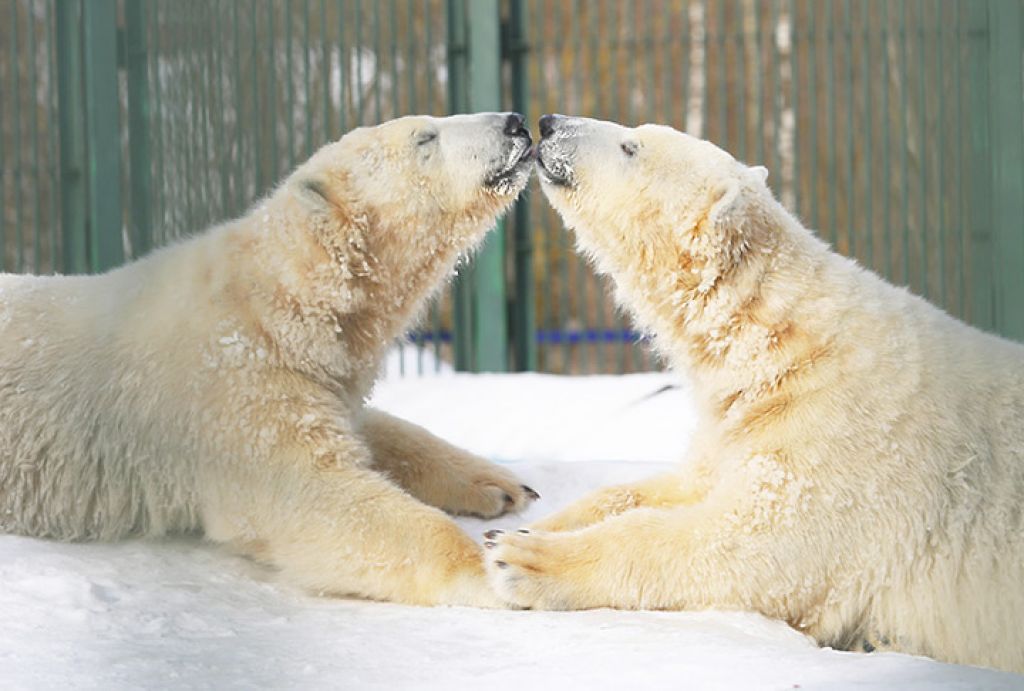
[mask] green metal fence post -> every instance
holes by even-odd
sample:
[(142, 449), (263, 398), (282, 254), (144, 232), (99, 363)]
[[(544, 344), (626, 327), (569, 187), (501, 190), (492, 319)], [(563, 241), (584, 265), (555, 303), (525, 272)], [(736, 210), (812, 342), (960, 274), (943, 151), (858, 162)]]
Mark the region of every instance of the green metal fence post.
[(148, 65), (146, 23), (147, 0), (126, 0), (124, 8), (125, 25), (124, 34), (124, 57), (127, 80), (129, 140), (129, 157), (131, 208), (131, 240), (133, 256), (138, 257), (148, 252), (152, 245), (151, 192), (152, 185), (149, 124), (150, 116), (148, 97)]
[(1022, 8), (1019, 0), (992, 0), (989, 4), (989, 34), (992, 191), (992, 228), (994, 265), (996, 282), (995, 303), (996, 327), (1003, 335), (1024, 341), (1024, 168), (1020, 165), (1024, 151), (1024, 81), (1022, 77), (1022, 58), (1024, 51), (1022, 40)]
[(967, 6), (968, 40), (968, 62), (967, 67), (968, 101), (972, 106), (969, 119), (969, 175), (968, 192), (971, 224), (969, 242), (971, 250), (969, 317), (974, 325), (987, 330), (995, 329), (993, 301), (993, 267), (991, 185), (989, 115), (989, 36), (988, 7), (987, 3), (969, 2)]
[[(499, 221), (497, 228), (491, 231), (475, 260), (473, 279), (473, 335), (476, 371), (505, 371), (508, 367), (508, 332), (505, 282), (505, 230), (503, 221)], [(473, 111), (497, 111), (501, 109), (501, 60), (499, 0), (473, 0), (467, 4), (468, 48), (468, 110)]]
[[(531, 223), (529, 189), (515, 208), (514, 223), (515, 252), (514, 256), (515, 296), (512, 302), (512, 329), (515, 369), (519, 371), (530, 371), (536, 369), (535, 309), (533, 263), (533, 228)], [(508, 44), (503, 51), (510, 61), (513, 84), (512, 89), (513, 107), (532, 121), (533, 116), (529, 111), (528, 56), (529, 46), (527, 42), (527, 0), (512, 0), (509, 17)]]
[[(448, 96), (448, 108), (450, 113), (464, 112), (467, 108), (468, 56), (466, 16), (464, 0), (447, 0), (448, 44), (448, 69), (449, 73)], [(472, 308), (473, 264), (464, 264), (458, 268), (458, 275), (452, 287), (453, 332), (452, 339), (454, 366), (458, 371), (469, 371), (474, 369), (472, 326)]]
[(86, 120), (85, 126), (86, 140), (89, 255), (90, 270), (99, 272), (115, 267), (123, 261), (121, 182), (117, 56), (117, 0), (89, 0), (82, 5), (84, 81)]
[[(455, 289), (455, 340), (457, 369), (480, 371), (504, 371), (508, 369), (508, 329), (505, 282), (505, 243), (504, 222), (499, 222), (497, 228), (491, 231), (469, 270), (463, 270)], [(501, 106), (501, 56), (499, 0), (473, 0), (469, 2), (449, 0), (449, 51), (452, 79), (450, 104), (452, 111), (499, 111)]]
[(58, 104), (60, 135), (60, 189), (62, 249), (61, 270), (65, 273), (84, 273), (88, 271), (86, 175), (85, 162), (85, 118), (82, 88), (81, 0), (58, 0), (56, 17)]

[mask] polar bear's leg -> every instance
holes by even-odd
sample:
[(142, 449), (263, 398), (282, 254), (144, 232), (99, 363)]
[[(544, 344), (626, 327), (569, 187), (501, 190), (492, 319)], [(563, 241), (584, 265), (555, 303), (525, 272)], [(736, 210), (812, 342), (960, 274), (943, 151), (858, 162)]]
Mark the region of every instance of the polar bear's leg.
[(326, 468), (290, 463), (278, 467), (272, 484), (236, 497), (234, 504), (222, 507), (208, 520), (211, 539), (228, 542), (254, 558), (278, 567), (287, 579), (316, 593), (358, 597), (424, 605), (449, 604), (497, 607), (501, 605), (487, 584), (480, 547), (440, 510), (421, 503), (371, 469), (352, 465)]
[(689, 484), (686, 478), (678, 473), (665, 473), (634, 483), (612, 486), (599, 489), (553, 514), (531, 525), (532, 530), (555, 532), (579, 529), (633, 509), (642, 507), (663, 508), (697, 502), (703, 495), (703, 491)]
[[(630, 609), (673, 609), (696, 608), (755, 609), (769, 615), (787, 619), (798, 593), (807, 590), (807, 583), (815, 582), (813, 574), (795, 572), (791, 567), (792, 547), (781, 533), (768, 531), (764, 541), (743, 532), (743, 526), (730, 522), (727, 515), (703, 504), (667, 509), (637, 509), (574, 532), (519, 531), (496, 534), (485, 544), (488, 575), (497, 593), (512, 604), (537, 609), (583, 609), (603, 607)], [(808, 600), (816, 595), (808, 591), (803, 594)]]
[(519, 511), (539, 496), (507, 470), (444, 441), (423, 428), (378, 410), (367, 408), (363, 413), (359, 432), (371, 450), (374, 468), (382, 472), (421, 501), (454, 514), (474, 515), (486, 518), (498, 516), (510, 511)]

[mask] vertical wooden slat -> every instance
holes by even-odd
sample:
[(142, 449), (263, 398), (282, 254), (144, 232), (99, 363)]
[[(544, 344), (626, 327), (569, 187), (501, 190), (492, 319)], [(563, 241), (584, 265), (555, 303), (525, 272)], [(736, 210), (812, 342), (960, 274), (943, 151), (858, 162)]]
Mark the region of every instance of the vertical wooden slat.
[(971, 297), (970, 306), (973, 324), (990, 331), (996, 327), (994, 306), (993, 255), (990, 157), (992, 152), (989, 124), (989, 25), (988, 4), (973, 1), (967, 2), (968, 44), (969, 61), (967, 71), (968, 101), (972, 106), (969, 125), (970, 147), (970, 185), (969, 190), (971, 229), (969, 236), (971, 247)]
[[(303, 5), (303, 103), (304, 156), (308, 158), (314, 152), (312, 108), (311, 101), (313, 93), (311, 58), (311, 33), (310, 0), (304, 0)], [(292, 81), (291, 74), (288, 82)]]
[[(754, 3), (757, 51), (757, 64), (757, 108), (758, 146), (755, 158), (757, 163), (768, 168), (776, 180), (780, 180), (782, 171), (779, 162), (781, 155), (779, 141), (781, 109), (779, 102), (782, 96), (782, 86), (781, 69), (779, 62), (777, 29), (779, 18), (779, 0), (771, 0), (768, 10), (768, 33), (764, 31), (763, 3)], [(764, 82), (771, 74), (771, 145), (771, 159), (765, 154), (765, 133), (766, 129)], [(765, 52), (765, 38), (767, 34), (770, 45), (766, 49), (771, 58), (769, 70), (765, 70), (763, 59)], [(769, 176), (769, 184), (778, 184), (773, 182)]]
[[(730, 140), (728, 130), (729, 73), (728, 68), (726, 3), (720, 0), (717, 4), (717, 33), (716, 40), (717, 50), (718, 86), (719, 96), (717, 104), (719, 119), (718, 145), (728, 150)], [(712, 82), (705, 82), (706, 88)]]
[(124, 258), (122, 234), (121, 174), (117, 64), (117, 0), (90, 0), (83, 5), (83, 39), (86, 122), (88, 185), (88, 223), (90, 268), (94, 271), (105, 271), (120, 264)]
[[(320, 0), (319, 6), (320, 10), (319, 14), (321, 61), (321, 72), (320, 76), (322, 108), (321, 121), (321, 144), (332, 141), (331, 124), (331, 104), (330, 87), (332, 80), (332, 63), (330, 54), (328, 34), (328, 25), (326, 11), (325, 0)], [(294, 77), (290, 72), (288, 77), (290, 83)], [(394, 79), (397, 85), (397, 74)]]
[[(4, 134), (6, 130), (5, 124), (7, 103), (5, 83), (0, 73), (0, 272), (4, 272), (8, 269), (6, 257), (7, 253), (6, 203), (7, 185), (7, 160)], [(8, 23), (6, 29), (0, 26), (0, 32), (7, 31), (13, 32), (15, 29), (12, 24)]]
[[(291, 0), (285, 0), (284, 11), (285, 55), (286, 82), (285, 97), (287, 111), (285, 117), (287, 124), (286, 144), (289, 170), (294, 169), (297, 163), (296, 156), (295, 90), (295, 84), (293, 63), (294, 55), (294, 8)], [(304, 15), (308, 15), (308, 0), (304, 0), (303, 5)], [(308, 36), (303, 47), (308, 55)], [(309, 24), (303, 24), (305, 28)]]
[[(872, 91), (876, 83), (872, 73), (871, 53), (872, 47), (871, 6), (863, 4), (863, 24), (864, 40), (861, 46), (863, 57), (863, 72), (861, 76), (863, 87), (864, 128), (863, 147), (864, 152), (861, 161), (864, 197), (864, 225), (861, 231), (864, 235), (864, 258), (868, 266), (878, 270), (878, 266), (874, 254), (875, 221), (872, 202), (872, 174), (875, 169), (872, 158), (873, 124)], [(852, 65), (853, 58), (852, 53), (850, 57)]]
[(346, 12), (347, 4), (336, 4), (338, 16), (338, 40), (340, 79), (339, 122), (339, 129), (342, 136), (348, 129), (348, 107), (350, 100), (345, 94), (351, 94), (351, 84), (349, 80), (348, 46), (346, 42)]
[(163, 82), (160, 70), (162, 63), (162, 33), (159, 29), (161, 18), (161, 0), (151, 0), (151, 5), (147, 30), (151, 36), (150, 67), (150, 83), (153, 87), (153, 113), (151, 125), (151, 135), (153, 142), (153, 153), (154, 157), (152, 197), (153, 241), (158, 244), (164, 241), (166, 230), (164, 161), (164, 137), (165, 113), (163, 107)]
[[(225, 56), (225, 43), (211, 42), (212, 65), (215, 75), (211, 85), (215, 99), (214, 116), (215, 129), (213, 134), (217, 149), (220, 194), (219, 199), (218, 221), (238, 213), (232, 208), (230, 186), (232, 144), (225, 138), (225, 123), (228, 106), (228, 92), (224, 84)], [(225, 36), (223, 5), (219, 2), (212, 5), (215, 17), (212, 23), (212, 30), (215, 36)]]
[(889, 97), (891, 86), (889, 49), (890, 36), (889, 31), (891, 12), (888, 0), (884, 0), (880, 17), (881, 33), (882, 82), (881, 97), (882, 102), (881, 110), (883, 134), (882, 143), (882, 151), (887, 158), (882, 167), (882, 200), (883, 204), (882, 225), (884, 252), (884, 274), (890, 281), (894, 280), (893, 254), (891, 229), (892, 171), (891, 159), (890, 124), (891, 117)]
[(793, 211), (800, 214), (800, 169), (801, 141), (800, 128), (800, 92), (804, 90), (804, 86), (799, 79), (799, 19), (797, 9), (796, 0), (791, 0), (789, 11), (791, 103), (793, 118), (792, 128), (794, 133), (792, 139), (792, 154), (793, 164), (792, 181)]
[(239, 9), (239, 2), (231, 2), (233, 38), (232, 44), (234, 55), (234, 98), (233, 109), (235, 114), (234, 147), (236, 212), (240, 212), (245, 203), (244, 184), (245, 177), (243, 173), (245, 152), (244, 147), (243, 128), (249, 119), (245, 118), (242, 90), (243, 83), (241, 61), (242, 48), (240, 28)]
[(1019, 0), (992, 0), (989, 4), (989, 40), (992, 174), (992, 208), (993, 252), (996, 282), (995, 303), (996, 326), (1003, 335), (1024, 341), (1024, 166), (1020, 163), (1024, 157), (1024, 106), (1021, 96), (1024, 92), (1022, 22), (1024, 11)]
[(899, 74), (901, 106), (900, 110), (902, 142), (901, 150), (901, 216), (900, 220), (901, 238), (901, 281), (907, 286), (911, 285), (910, 241), (909, 176), (908, 162), (910, 143), (910, 118), (908, 102), (909, 85), (908, 80), (907, 27), (907, 7), (906, 0), (900, 0), (900, 13), (898, 33), (900, 45), (900, 57)]
[(260, 115), (265, 112), (260, 103), (260, 85), (261, 81), (260, 70), (260, 56), (264, 54), (258, 43), (257, 18), (257, 8), (254, 4), (250, 12), (250, 85), (253, 120), (250, 133), (253, 143), (252, 149), (254, 158), (255, 172), (255, 187), (257, 195), (263, 194), (266, 184), (263, 163), (263, 152), (260, 140), (263, 129), (262, 125), (263, 119)]
[(737, 28), (733, 38), (735, 45), (735, 55), (734, 70), (736, 87), (735, 91), (737, 136), (736, 151), (742, 160), (748, 160), (747, 143), (747, 126), (748, 116), (746, 104), (746, 32), (744, 4), (743, 0), (737, 0), (734, 4), (735, 15), (732, 19)]
[(929, 279), (929, 253), (927, 212), (929, 200), (928, 195), (928, 178), (927, 174), (929, 146), (925, 144), (928, 137), (926, 91), (925, 32), (925, 0), (919, 0), (916, 33), (918, 45), (918, 98), (919, 130), (918, 134), (920, 199), (920, 225), (918, 234), (920, 238), (920, 292), (925, 298), (929, 298), (931, 294)]
[(934, 9), (934, 29), (936, 33), (936, 40), (935, 44), (937, 97), (936, 122), (936, 139), (938, 145), (936, 149), (937, 173), (935, 201), (937, 208), (937, 270), (938, 296), (937, 303), (949, 311), (950, 302), (946, 293), (946, 277), (948, 270), (946, 263), (946, 234), (944, 209), (948, 198), (944, 183), (945, 176), (944, 151), (947, 145), (944, 127), (944, 113), (947, 101), (944, 74), (943, 56), (947, 49), (943, 35), (944, 18), (943, 13), (943, 0), (938, 0), (937, 5)]
[(131, 206), (131, 235), (133, 256), (137, 257), (147, 253), (152, 245), (151, 193), (153, 185), (151, 170), (151, 151), (148, 67), (147, 26), (146, 19), (148, 0), (127, 0), (124, 7), (125, 17), (125, 55), (128, 108), (129, 159)]
[[(47, 110), (48, 159), (47, 163), (50, 185), (48, 212), (49, 240), (49, 271), (54, 273), (60, 270), (60, 253), (58, 240), (60, 192), (58, 147), (59, 147), (59, 120), (57, 83), (56, 14), (53, 2), (47, 2), (46, 7), (46, 50), (49, 88)], [(0, 267), (2, 267), (3, 241), (2, 217), (3, 213), (3, 182), (0, 174)], [(2, 105), (2, 98), (0, 98), (0, 130), (3, 130)], [(0, 145), (0, 169), (4, 160), (2, 143)]]
[(266, 108), (269, 124), (267, 137), (270, 150), (270, 164), (269, 185), (273, 186), (281, 174), (279, 148), (277, 142), (278, 81), (277, 50), (276, 6), (273, 0), (267, 0), (267, 35), (263, 37), (264, 48), (263, 52), (268, 62), (266, 73), (267, 86), (266, 95)]
[[(846, 79), (846, 115), (845, 119), (846, 141), (846, 163), (845, 170), (846, 186), (844, 222), (846, 226), (847, 240), (847, 254), (851, 257), (857, 257), (855, 202), (854, 160), (856, 155), (854, 133), (854, 85), (853, 33), (854, 29), (852, 11), (852, 0), (846, 0), (844, 4), (843, 27), (843, 37), (845, 41)], [(838, 179), (833, 183), (838, 186)]]
[[(33, 216), (32, 269), (34, 273), (39, 274), (41, 265), (41, 240), (40, 235), (42, 208), (42, 171), (40, 166), (39, 145), (39, 119), (36, 107), (33, 107), (29, 123), (33, 177)], [(34, 106), (38, 98), (38, 82), (39, 68), (37, 64), (37, 53), (36, 49), (37, 35), (37, 21), (34, 13), (30, 11), (27, 17), (27, 45), (29, 60), (29, 92), (32, 96)]]
[(826, 0), (825, 9), (825, 48), (827, 52), (828, 64), (826, 75), (827, 126), (826, 139), (827, 152), (828, 198), (830, 232), (829, 237), (834, 248), (838, 248), (837, 197), (836, 190), (837, 184), (836, 125), (836, 109), (835, 86), (836, 77), (835, 54), (836, 48), (833, 0)]
[(16, 272), (24, 272), (24, 246), (23, 189), (24, 173), (22, 125), (21, 121), (22, 109), (20, 57), (18, 48), (20, 24), (19, 17), (19, 3), (11, 3), (9, 16), (11, 36), (10, 46), (11, 84), (11, 96), (13, 105), (12, 136), (13, 154), (10, 158), (13, 164), (13, 181), (15, 249), (13, 267)]
[(967, 310), (965, 273), (967, 273), (965, 265), (969, 260), (968, 250), (964, 226), (966, 218), (964, 210), (965, 194), (963, 180), (963, 144), (966, 136), (963, 130), (962, 120), (963, 101), (961, 72), (965, 59), (962, 41), (964, 30), (964, 17), (960, 0), (953, 0), (954, 27), (954, 90), (956, 102), (953, 129), (956, 135), (954, 172), (955, 176), (956, 210), (954, 225), (956, 236), (955, 248), (958, 254), (954, 262), (954, 267), (957, 296), (957, 313), (962, 319), (969, 320), (970, 316)]

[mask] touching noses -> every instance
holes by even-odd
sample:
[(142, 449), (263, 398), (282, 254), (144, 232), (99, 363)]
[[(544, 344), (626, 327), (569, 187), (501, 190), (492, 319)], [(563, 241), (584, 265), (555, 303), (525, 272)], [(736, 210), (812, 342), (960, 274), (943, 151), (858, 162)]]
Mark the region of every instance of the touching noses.
[(541, 138), (545, 138), (551, 135), (555, 132), (556, 128), (563, 116), (555, 114), (546, 114), (541, 117), (539, 121), (539, 126)]
[(525, 119), (523, 115), (519, 113), (509, 113), (506, 118), (503, 131), (505, 135), (512, 137), (521, 137), (530, 138), (529, 132), (525, 126)]

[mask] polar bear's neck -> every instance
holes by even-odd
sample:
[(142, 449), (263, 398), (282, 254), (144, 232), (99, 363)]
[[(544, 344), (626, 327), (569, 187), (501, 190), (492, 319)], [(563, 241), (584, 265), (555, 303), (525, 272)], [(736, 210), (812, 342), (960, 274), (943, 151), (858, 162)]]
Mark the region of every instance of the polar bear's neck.
[[(654, 334), (657, 348), (674, 368), (687, 374), (706, 413), (716, 416), (728, 415), (731, 408), (762, 399), (797, 371), (811, 366), (830, 349), (829, 329), (820, 329), (814, 318), (814, 296), (819, 294), (822, 269), (831, 253), (774, 200), (757, 211), (757, 222), (770, 224), (769, 232), (748, 247), (733, 267), (707, 281), (698, 268), (690, 285), (680, 289), (680, 280), (643, 280), (633, 276), (619, 283), (623, 298), (642, 326)], [(663, 275), (678, 275), (694, 269), (687, 267), (667, 268)]]
[[(482, 235), (487, 219), (454, 219), (445, 227), (381, 228), (378, 220), (357, 214), (342, 228), (318, 228), (295, 219), (308, 219), (287, 199), (272, 198), (253, 211), (240, 233), (251, 241), (238, 243), (253, 250), (249, 268), (238, 272), (250, 285), (248, 301), (261, 330), (290, 367), (305, 369), (327, 379), (373, 379), (386, 347), (408, 329), (434, 292), (444, 285), (461, 255), (471, 250)], [(252, 281), (253, 275), (263, 276), (261, 281)]]

